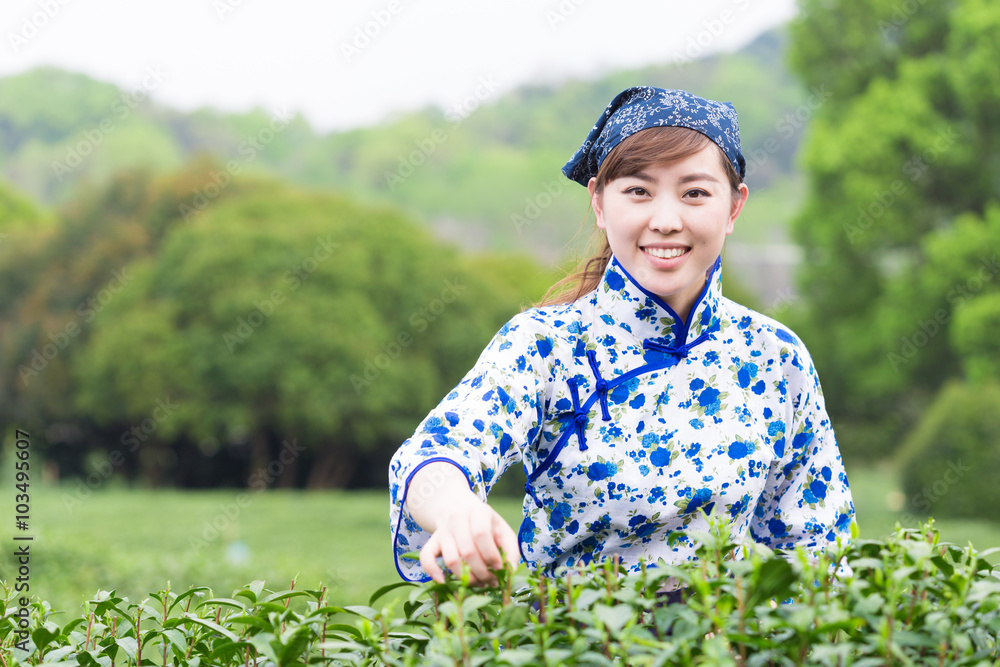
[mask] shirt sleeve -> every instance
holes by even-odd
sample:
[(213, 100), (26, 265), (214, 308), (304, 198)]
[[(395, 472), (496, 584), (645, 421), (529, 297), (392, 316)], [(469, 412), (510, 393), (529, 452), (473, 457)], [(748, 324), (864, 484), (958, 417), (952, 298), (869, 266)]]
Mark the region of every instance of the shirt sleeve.
[(838, 536), (844, 541), (851, 539), (851, 525), (855, 519), (855, 511), (845, 471), (825, 405), (818, 377), (808, 353), (800, 341), (789, 346), (787, 359), (791, 372), (786, 375), (790, 407), (788, 425), (784, 438), (775, 444), (775, 458), (769, 470), (767, 484), (758, 502), (751, 524), (751, 534), (756, 541), (775, 549), (789, 549), (800, 546), (812, 551), (819, 551), (835, 544)]
[(522, 449), (536, 439), (542, 420), (546, 379), (551, 373), (552, 339), (538, 332), (538, 323), (523, 312), (511, 320), (495, 335), (475, 365), (459, 383), (420, 424), (413, 435), (402, 444), (392, 458), (389, 469), (390, 516), (395, 564), (401, 578), (410, 581), (426, 581), (430, 578), (417, 561), (402, 557), (408, 552), (419, 552), (431, 535), (414, 521), (406, 505), (411, 480), (419, 469), (431, 462), (444, 461), (455, 465), (464, 472), (471, 490), (484, 500), (496, 479), (512, 465), (521, 460)]

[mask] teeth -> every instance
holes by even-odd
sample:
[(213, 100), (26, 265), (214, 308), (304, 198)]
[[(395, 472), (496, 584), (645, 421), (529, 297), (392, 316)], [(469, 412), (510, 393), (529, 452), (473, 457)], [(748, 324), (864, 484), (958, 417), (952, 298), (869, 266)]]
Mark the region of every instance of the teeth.
[(687, 248), (660, 249), (662, 248), (644, 248), (645, 252), (655, 257), (667, 259), (677, 257), (687, 252)]

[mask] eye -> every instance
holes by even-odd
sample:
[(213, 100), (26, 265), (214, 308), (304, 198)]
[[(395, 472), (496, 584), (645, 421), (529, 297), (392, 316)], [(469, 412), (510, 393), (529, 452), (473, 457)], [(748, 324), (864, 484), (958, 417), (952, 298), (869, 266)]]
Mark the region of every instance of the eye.
[(639, 196), (646, 196), (650, 193), (642, 186), (634, 186), (626, 189), (624, 192), (626, 194), (631, 194)]
[(703, 198), (711, 196), (706, 190), (696, 188), (688, 191), (685, 194), (686, 197), (697, 198)]

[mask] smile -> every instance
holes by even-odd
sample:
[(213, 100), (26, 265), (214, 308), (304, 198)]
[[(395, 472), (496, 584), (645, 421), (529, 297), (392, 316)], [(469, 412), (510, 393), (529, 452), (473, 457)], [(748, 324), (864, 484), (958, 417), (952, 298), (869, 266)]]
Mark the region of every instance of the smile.
[(678, 257), (688, 252), (691, 248), (656, 248), (646, 247), (641, 249), (646, 253), (655, 257), (666, 259)]

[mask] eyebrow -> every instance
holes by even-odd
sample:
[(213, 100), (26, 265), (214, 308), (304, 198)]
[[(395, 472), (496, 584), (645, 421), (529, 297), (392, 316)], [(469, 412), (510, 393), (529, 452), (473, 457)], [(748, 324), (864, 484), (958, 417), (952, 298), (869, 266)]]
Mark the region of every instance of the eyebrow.
[(628, 175), (627, 178), (634, 178), (646, 182), (653, 183), (657, 180), (648, 174), (640, 171), (636, 173)]
[(705, 172), (695, 172), (681, 177), (678, 183), (686, 183), (699, 180), (707, 180), (712, 182), (719, 183), (719, 180), (709, 173)]
[[(714, 176), (707, 172), (695, 172), (685, 175), (680, 178), (678, 182), (682, 185), (694, 181), (705, 180), (717, 183), (721, 182)], [(657, 179), (642, 171), (629, 175), (629, 177), (653, 184)]]

